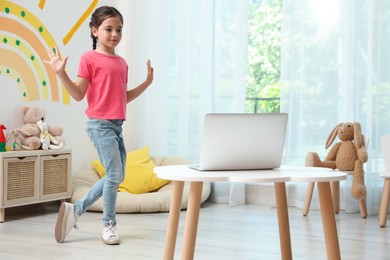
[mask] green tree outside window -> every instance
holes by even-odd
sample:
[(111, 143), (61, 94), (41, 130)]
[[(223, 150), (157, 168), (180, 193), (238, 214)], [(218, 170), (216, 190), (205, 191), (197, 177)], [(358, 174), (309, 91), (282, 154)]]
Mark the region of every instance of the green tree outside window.
[(248, 30), (249, 34), (248, 45), (248, 69), (247, 78), (246, 101), (246, 113), (255, 113), (280, 112), (280, 79), (281, 71), (280, 66), (281, 44), (282, 0), (268, 0), (264, 1), (258, 0), (248, 1)]

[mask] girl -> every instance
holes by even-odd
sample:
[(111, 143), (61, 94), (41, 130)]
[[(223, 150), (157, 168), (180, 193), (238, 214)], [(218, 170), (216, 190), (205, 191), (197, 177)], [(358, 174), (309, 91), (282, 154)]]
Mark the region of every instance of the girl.
[(111, 245), (121, 243), (116, 228), (116, 203), (118, 186), (124, 180), (126, 153), (122, 133), (122, 124), (126, 117), (126, 104), (138, 97), (153, 82), (153, 69), (149, 60), (147, 62), (147, 79), (135, 89), (127, 90), (128, 72), (128, 66), (124, 59), (116, 54), (115, 48), (121, 40), (122, 36), (123, 18), (119, 11), (113, 7), (103, 6), (96, 9), (92, 15), (90, 23), (91, 35), (93, 42), (93, 50), (83, 54), (80, 60), (77, 81), (73, 83), (65, 71), (68, 56), (61, 60), (56, 49), (49, 53), (50, 61), (43, 61), (52, 67), (69, 93), (76, 101), (80, 101), (87, 95), (88, 106), (86, 110), (87, 119), (87, 132), (97, 151), (100, 159), (106, 170), (106, 175), (101, 179), (89, 190), (85, 196), (73, 204), (65, 202), (61, 204), (55, 228), (55, 238), (58, 243), (62, 243), (72, 228), (77, 228), (77, 219), (98, 199), (103, 196), (103, 225), (102, 240), (107, 244)]

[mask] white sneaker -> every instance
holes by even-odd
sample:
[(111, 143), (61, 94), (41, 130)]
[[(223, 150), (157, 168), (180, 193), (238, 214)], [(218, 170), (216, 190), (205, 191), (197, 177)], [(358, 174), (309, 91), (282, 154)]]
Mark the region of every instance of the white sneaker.
[(112, 221), (110, 221), (109, 226), (105, 227), (102, 233), (102, 239), (105, 244), (110, 245), (116, 245), (120, 244), (120, 240), (117, 230)]
[(55, 238), (58, 243), (63, 243), (66, 237), (72, 228), (78, 229), (77, 228), (77, 220), (74, 209), (74, 205), (70, 203), (64, 202), (63, 202), (60, 207), (59, 211), (55, 228)]

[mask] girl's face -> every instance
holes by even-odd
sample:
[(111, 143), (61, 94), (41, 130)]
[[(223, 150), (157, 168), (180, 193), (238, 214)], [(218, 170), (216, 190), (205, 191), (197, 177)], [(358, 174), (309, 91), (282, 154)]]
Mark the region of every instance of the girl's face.
[(112, 17), (106, 18), (98, 28), (92, 27), (92, 31), (93, 35), (97, 38), (98, 43), (97, 50), (108, 54), (115, 55), (115, 48), (119, 43), (122, 37), (122, 22), (118, 16), (114, 16)]

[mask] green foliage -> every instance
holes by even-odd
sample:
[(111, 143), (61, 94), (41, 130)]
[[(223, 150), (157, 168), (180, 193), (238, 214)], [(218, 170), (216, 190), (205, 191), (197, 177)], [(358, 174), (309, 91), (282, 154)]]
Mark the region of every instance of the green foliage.
[(249, 37), (248, 42), (248, 68), (247, 89), (246, 93), (247, 101), (246, 108), (247, 112), (278, 112), (280, 107), (279, 101), (280, 95), (280, 69), (281, 39), (282, 0), (270, 1), (252, 1), (249, 3), (248, 12)]

